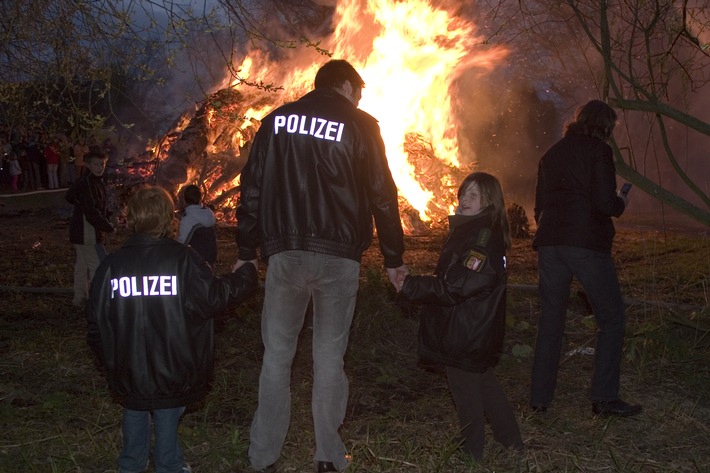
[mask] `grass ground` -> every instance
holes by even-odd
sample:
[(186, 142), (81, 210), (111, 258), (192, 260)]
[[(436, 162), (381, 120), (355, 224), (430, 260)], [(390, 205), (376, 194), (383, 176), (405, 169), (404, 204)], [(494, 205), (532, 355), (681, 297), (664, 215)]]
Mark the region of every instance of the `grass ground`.
[[(527, 407), (532, 352), (539, 309), (533, 288), (536, 283), (535, 257), (527, 240), (517, 240), (509, 256), (510, 288), (506, 347), (497, 373), (517, 413), (527, 452), (521, 455), (500, 450), (491, 438), (484, 462), (477, 464), (460, 457), (456, 449), (457, 422), (443, 371), (419, 364), (416, 354), (417, 313), (399, 307), (383, 273), (375, 245), (365, 256), (361, 274), (361, 290), (345, 366), (351, 385), (348, 413), (341, 433), (354, 459), (352, 472), (710, 472), (710, 323), (710, 246), (706, 231), (666, 234), (657, 230), (620, 230), (614, 249), (627, 306), (627, 329), (622, 376), (622, 396), (644, 405), (644, 413), (631, 419), (605, 419), (593, 417), (587, 397), (592, 358), (572, 351), (593, 346), (594, 322), (583, 299), (573, 291), (565, 339), (565, 349), (555, 402), (546, 415), (533, 415)], [(0, 472), (114, 472), (120, 444), (120, 408), (113, 403), (84, 343), (85, 323), (82, 314), (72, 306), (70, 292), (36, 293), (1, 290), (0, 295)], [(191, 407), (181, 421), (180, 432), (187, 459), (195, 472), (248, 472), (246, 458), (249, 424), (255, 408), (261, 352), (259, 325), (260, 293), (241, 306), (221, 315), (218, 320), (217, 364), (213, 389), (201, 405)], [(20, 205), (0, 199), (0, 287), (71, 288), (73, 253), (67, 242), (67, 206), (54, 204)], [(310, 418), (310, 331), (303, 331), (293, 370), (293, 417), (279, 472), (312, 472), (313, 436)], [(444, 234), (407, 238), (407, 261), (413, 272), (426, 273), (432, 271)], [(236, 256), (232, 228), (220, 228), (218, 271), (228, 271)], [(108, 249), (117, 248), (124, 235), (111, 238)]]

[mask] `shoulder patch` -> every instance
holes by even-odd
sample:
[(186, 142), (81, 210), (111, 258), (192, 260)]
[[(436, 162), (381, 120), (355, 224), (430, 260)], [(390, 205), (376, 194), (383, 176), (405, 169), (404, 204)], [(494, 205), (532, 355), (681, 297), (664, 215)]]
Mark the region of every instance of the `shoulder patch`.
[(470, 250), (469, 253), (464, 262), (464, 265), (469, 269), (477, 272), (481, 271), (484, 265), (485, 261), (487, 257), (484, 253), (473, 250)]

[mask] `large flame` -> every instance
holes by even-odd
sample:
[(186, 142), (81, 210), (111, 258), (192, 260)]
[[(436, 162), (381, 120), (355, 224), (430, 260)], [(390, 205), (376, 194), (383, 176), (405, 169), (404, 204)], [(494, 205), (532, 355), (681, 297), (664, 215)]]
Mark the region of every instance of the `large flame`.
[[(451, 166), (459, 166), (457, 127), (451, 99), (452, 85), (461, 73), (473, 67), (487, 70), (499, 63), (506, 53), (504, 48), (484, 46), (481, 38), (477, 37), (473, 24), (423, 0), (365, 0), (341, 0), (337, 8), (335, 20), (336, 27), (330, 47), (333, 57), (347, 59), (361, 74), (366, 83), (360, 107), (379, 120), (391, 170), (400, 192), (417, 211), (422, 220), (429, 220), (427, 209), (431, 199), (441, 198), (422, 187), (405, 150), (405, 137), (413, 132), (425, 142), (430, 143), (435, 157)], [(294, 68), (284, 82), (288, 99), (296, 98), (311, 89), (314, 76), (322, 62)], [(269, 73), (280, 66), (268, 63), (260, 53), (248, 55), (239, 69), (240, 78), (251, 83), (268, 83)], [(280, 104), (274, 103), (250, 111), (251, 116), (258, 119)], [(454, 186), (453, 182), (441, 182), (441, 188)]]
[[(504, 48), (491, 46), (478, 36), (472, 22), (425, 0), (340, 0), (333, 19), (336, 28), (330, 40), (321, 43), (335, 58), (349, 60), (367, 82), (359, 106), (379, 120), (390, 168), (398, 188), (405, 231), (416, 232), (443, 220), (453, 209), (457, 184), (470, 168), (476, 157), (459, 155), (457, 114), (452, 105), (456, 81), (464, 72), (475, 70), (484, 73), (495, 67), (507, 55)], [(241, 169), (245, 163), (251, 141), (261, 119), (273, 109), (310, 91), (317, 70), (329, 58), (295, 53), (287, 59), (272, 60), (264, 51), (256, 49), (248, 54), (237, 69), (237, 80), (232, 75), (193, 113), (179, 118), (174, 126), (153, 149), (156, 181), (172, 190), (188, 183), (202, 185), (206, 201), (216, 209), (219, 218), (232, 220)], [(476, 104), (462, 104), (472, 109)]]

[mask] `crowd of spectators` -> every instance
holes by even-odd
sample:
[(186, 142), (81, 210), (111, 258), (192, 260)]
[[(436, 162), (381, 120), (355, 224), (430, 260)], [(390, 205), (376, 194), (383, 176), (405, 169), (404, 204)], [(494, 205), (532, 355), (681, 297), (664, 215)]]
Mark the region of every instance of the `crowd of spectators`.
[(100, 148), (108, 157), (116, 157), (116, 148), (109, 137), (100, 142), (94, 136), (71, 138), (62, 133), (52, 133), (42, 130), (27, 130), (0, 124), (0, 192), (25, 192), (43, 190), (51, 190), (70, 187), (86, 171), (83, 160), (84, 156), (93, 147)]

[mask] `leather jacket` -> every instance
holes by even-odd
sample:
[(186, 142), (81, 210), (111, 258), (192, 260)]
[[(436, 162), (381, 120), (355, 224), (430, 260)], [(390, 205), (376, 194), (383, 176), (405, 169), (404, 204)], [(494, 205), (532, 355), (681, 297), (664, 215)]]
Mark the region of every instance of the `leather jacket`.
[(404, 300), (423, 304), (420, 317), (418, 353), (424, 360), (473, 372), (483, 372), (497, 364), (502, 349), (505, 330), (507, 277), (505, 258), (505, 245), (502, 234), (498, 231), (492, 231), (492, 222), (488, 210), (474, 216), (453, 215), (449, 217), (451, 229), (442, 249), (434, 275), (407, 276), (399, 295)]
[(213, 315), (244, 299), (257, 285), (257, 273), (253, 264), (245, 264), (233, 273), (220, 277), (215, 276), (210, 268), (193, 249), (169, 238), (153, 238), (142, 233), (130, 238), (122, 248), (106, 257), (97, 270), (92, 281), (87, 311), (88, 327), (87, 341), (105, 367), (109, 388), (124, 408), (136, 410), (164, 409), (184, 406), (200, 400), (207, 392), (213, 372), (214, 350)]
[(114, 228), (109, 219), (108, 201), (105, 187), (100, 177), (89, 172), (83, 176), (71, 187), (66, 192), (65, 199), (74, 206), (73, 212), (70, 224), (70, 243), (91, 245), (92, 244), (103, 243), (103, 234), (113, 232)]
[(260, 245), (263, 258), (287, 250), (302, 250), (337, 256), (360, 261), (362, 253), (371, 245), (374, 219), (385, 266), (391, 268), (401, 266), (404, 247), (398, 204), (397, 189), (390, 173), (378, 124), (374, 118), (359, 109), (340, 93), (330, 88), (320, 88), (310, 92), (297, 101), (279, 107), (263, 120), (253, 142), (248, 160), (241, 174), (240, 204), (237, 209), (239, 260), (255, 259)]
[(533, 248), (544, 246), (567, 245), (607, 253), (611, 252), (615, 230), (611, 217), (618, 217), (624, 212), (625, 206), (623, 201), (616, 193), (616, 178), (611, 146), (598, 138), (570, 133), (550, 148), (541, 159), (539, 163), (535, 202), (535, 220), (538, 226), (533, 242)]

